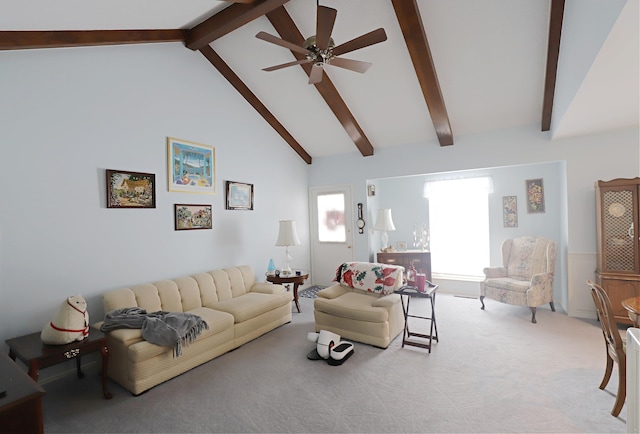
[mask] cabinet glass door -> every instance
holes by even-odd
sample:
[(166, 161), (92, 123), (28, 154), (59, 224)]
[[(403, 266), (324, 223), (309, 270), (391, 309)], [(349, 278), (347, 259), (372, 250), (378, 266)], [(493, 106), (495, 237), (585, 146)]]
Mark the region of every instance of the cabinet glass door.
[(634, 196), (636, 192), (630, 189), (604, 191), (602, 197), (603, 236), (604, 264), (604, 271), (625, 271), (632, 272), (636, 271), (634, 224)]

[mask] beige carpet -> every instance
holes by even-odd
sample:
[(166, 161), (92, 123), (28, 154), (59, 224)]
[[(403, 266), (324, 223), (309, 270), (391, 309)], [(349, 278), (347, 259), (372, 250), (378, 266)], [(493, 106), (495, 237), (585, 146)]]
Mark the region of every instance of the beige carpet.
[[(47, 394), (44, 399), (45, 431), (49, 433), (96, 432), (494, 432), (510, 433), (571, 432), (626, 433), (626, 404), (618, 418), (610, 416), (616, 393), (617, 377), (615, 371), (606, 392), (598, 389), (604, 371), (605, 357), (601, 331), (596, 323), (572, 318), (543, 308), (537, 314), (538, 324), (530, 323), (530, 310), (486, 300), (487, 309), (482, 311), (478, 300), (439, 294), (436, 309), (440, 340), (431, 353), (415, 347), (401, 348), (401, 336), (386, 350), (356, 343), (354, 355), (342, 366), (331, 366), (324, 362), (306, 360), (306, 354), (315, 346), (305, 337), (313, 328), (313, 299), (300, 298), (302, 313), (294, 312), (292, 322), (235, 350), (159, 386), (136, 398), (111, 381), (113, 400), (107, 401), (102, 398), (96, 367), (83, 381), (71, 376), (46, 384)], [(422, 300), (414, 300), (411, 308), (426, 308)]]

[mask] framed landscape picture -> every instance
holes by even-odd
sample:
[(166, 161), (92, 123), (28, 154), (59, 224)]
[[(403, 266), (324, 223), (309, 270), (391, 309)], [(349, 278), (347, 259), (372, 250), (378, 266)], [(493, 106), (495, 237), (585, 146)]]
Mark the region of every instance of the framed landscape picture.
[(106, 170), (106, 188), (107, 208), (156, 208), (155, 179), (155, 174), (114, 170)]
[(527, 213), (545, 213), (545, 203), (544, 196), (543, 179), (532, 179), (526, 181)]
[(215, 194), (215, 182), (216, 178), (215, 167), (215, 149), (214, 147), (179, 139), (169, 137), (167, 140), (168, 146), (168, 177), (169, 191), (208, 194)]
[(175, 222), (175, 231), (185, 230), (212, 229), (212, 205), (186, 204), (175, 204), (174, 208)]
[(253, 210), (253, 201), (254, 197), (253, 184), (239, 183), (241, 182), (226, 181), (226, 209), (231, 210)]

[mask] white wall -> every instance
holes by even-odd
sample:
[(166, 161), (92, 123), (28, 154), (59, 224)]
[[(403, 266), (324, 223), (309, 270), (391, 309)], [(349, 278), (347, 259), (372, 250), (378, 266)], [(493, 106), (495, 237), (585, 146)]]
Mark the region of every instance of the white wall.
[[(569, 315), (587, 317), (592, 317), (595, 310), (584, 281), (594, 276), (596, 247), (595, 230), (595, 199), (594, 182), (599, 179), (606, 180), (621, 177), (632, 178), (640, 175), (639, 159), (640, 149), (638, 128), (625, 129), (602, 134), (551, 141), (549, 133), (541, 133), (539, 125), (515, 129), (456, 137), (454, 146), (441, 147), (435, 142), (420, 143), (394, 148), (378, 149), (374, 156), (364, 158), (356, 152), (338, 157), (316, 158), (310, 169), (309, 186), (332, 184), (353, 184), (353, 203), (367, 203), (366, 187), (368, 180), (403, 176), (541, 163), (558, 162), (561, 166), (560, 171), (566, 171), (566, 185), (557, 185), (558, 192), (545, 188), (547, 196), (567, 197), (567, 204), (557, 204), (566, 208), (565, 218), (560, 210), (560, 218), (566, 219), (568, 234), (560, 234), (564, 239), (565, 250), (559, 252), (559, 272), (567, 276), (557, 289)], [(361, 235), (356, 234), (354, 246), (356, 260), (368, 260), (371, 256), (370, 230)], [(366, 209), (367, 227), (371, 227), (374, 210)], [(415, 198), (400, 191), (398, 196), (412, 202)], [(378, 196), (374, 206), (379, 207), (382, 199)], [(528, 173), (526, 179), (537, 177)]]
[[(0, 351), (8, 338), (40, 330), (67, 296), (81, 293), (88, 300), (91, 323), (100, 320), (103, 314), (101, 296), (105, 290), (235, 265), (250, 264), (262, 281), (270, 258), (280, 263), (285, 251), (275, 246), (279, 219), (296, 219), (302, 246), (296, 248), (294, 266), (309, 268), (307, 176), (308, 167), (229, 84), (219, 74), (202, 55), (179, 44), (167, 44), (46, 50), (6, 51), (0, 53), (0, 129), (2, 133), (0, 183), (2, 210), (0, 217)], [(167, 192), (167, 135), (216, 147), (216, 195), (207, 195)], [(105, 168), (156, 173), (157, 209), (107, 209), (105, 205)], [(174, 231), (173, 206), (177, 203), (209, 203), (213, 205), (213, 230)], [(255, 211), (225, 211), (224, 180), (255, 184)]]

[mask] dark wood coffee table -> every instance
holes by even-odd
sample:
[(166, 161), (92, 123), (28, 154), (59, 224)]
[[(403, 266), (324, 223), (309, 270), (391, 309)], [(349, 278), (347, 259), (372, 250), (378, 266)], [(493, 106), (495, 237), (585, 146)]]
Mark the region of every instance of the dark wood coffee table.
[(81, 370), (81, 356), (94, 352), (100, 351), (102, 356), (102, 384), (103, 394), (106, 399), (111, 399), (112, 395), (107, 388), (108, 349), (105, 334), (99, 330), (90, 328), (88, 337), (83, 340), (63, 345), (45, 345), (41, 340), (39, 332), (6, 340), (6, 344), (10, 347), (9, 357), (13, 360), (19, 359), (28, 366), (28, 374), (34, 381), (38, 382), (39, 369), (49, 367), (71, 359), (76, 359), (77, 376), (82, 379), (84, 376)]

